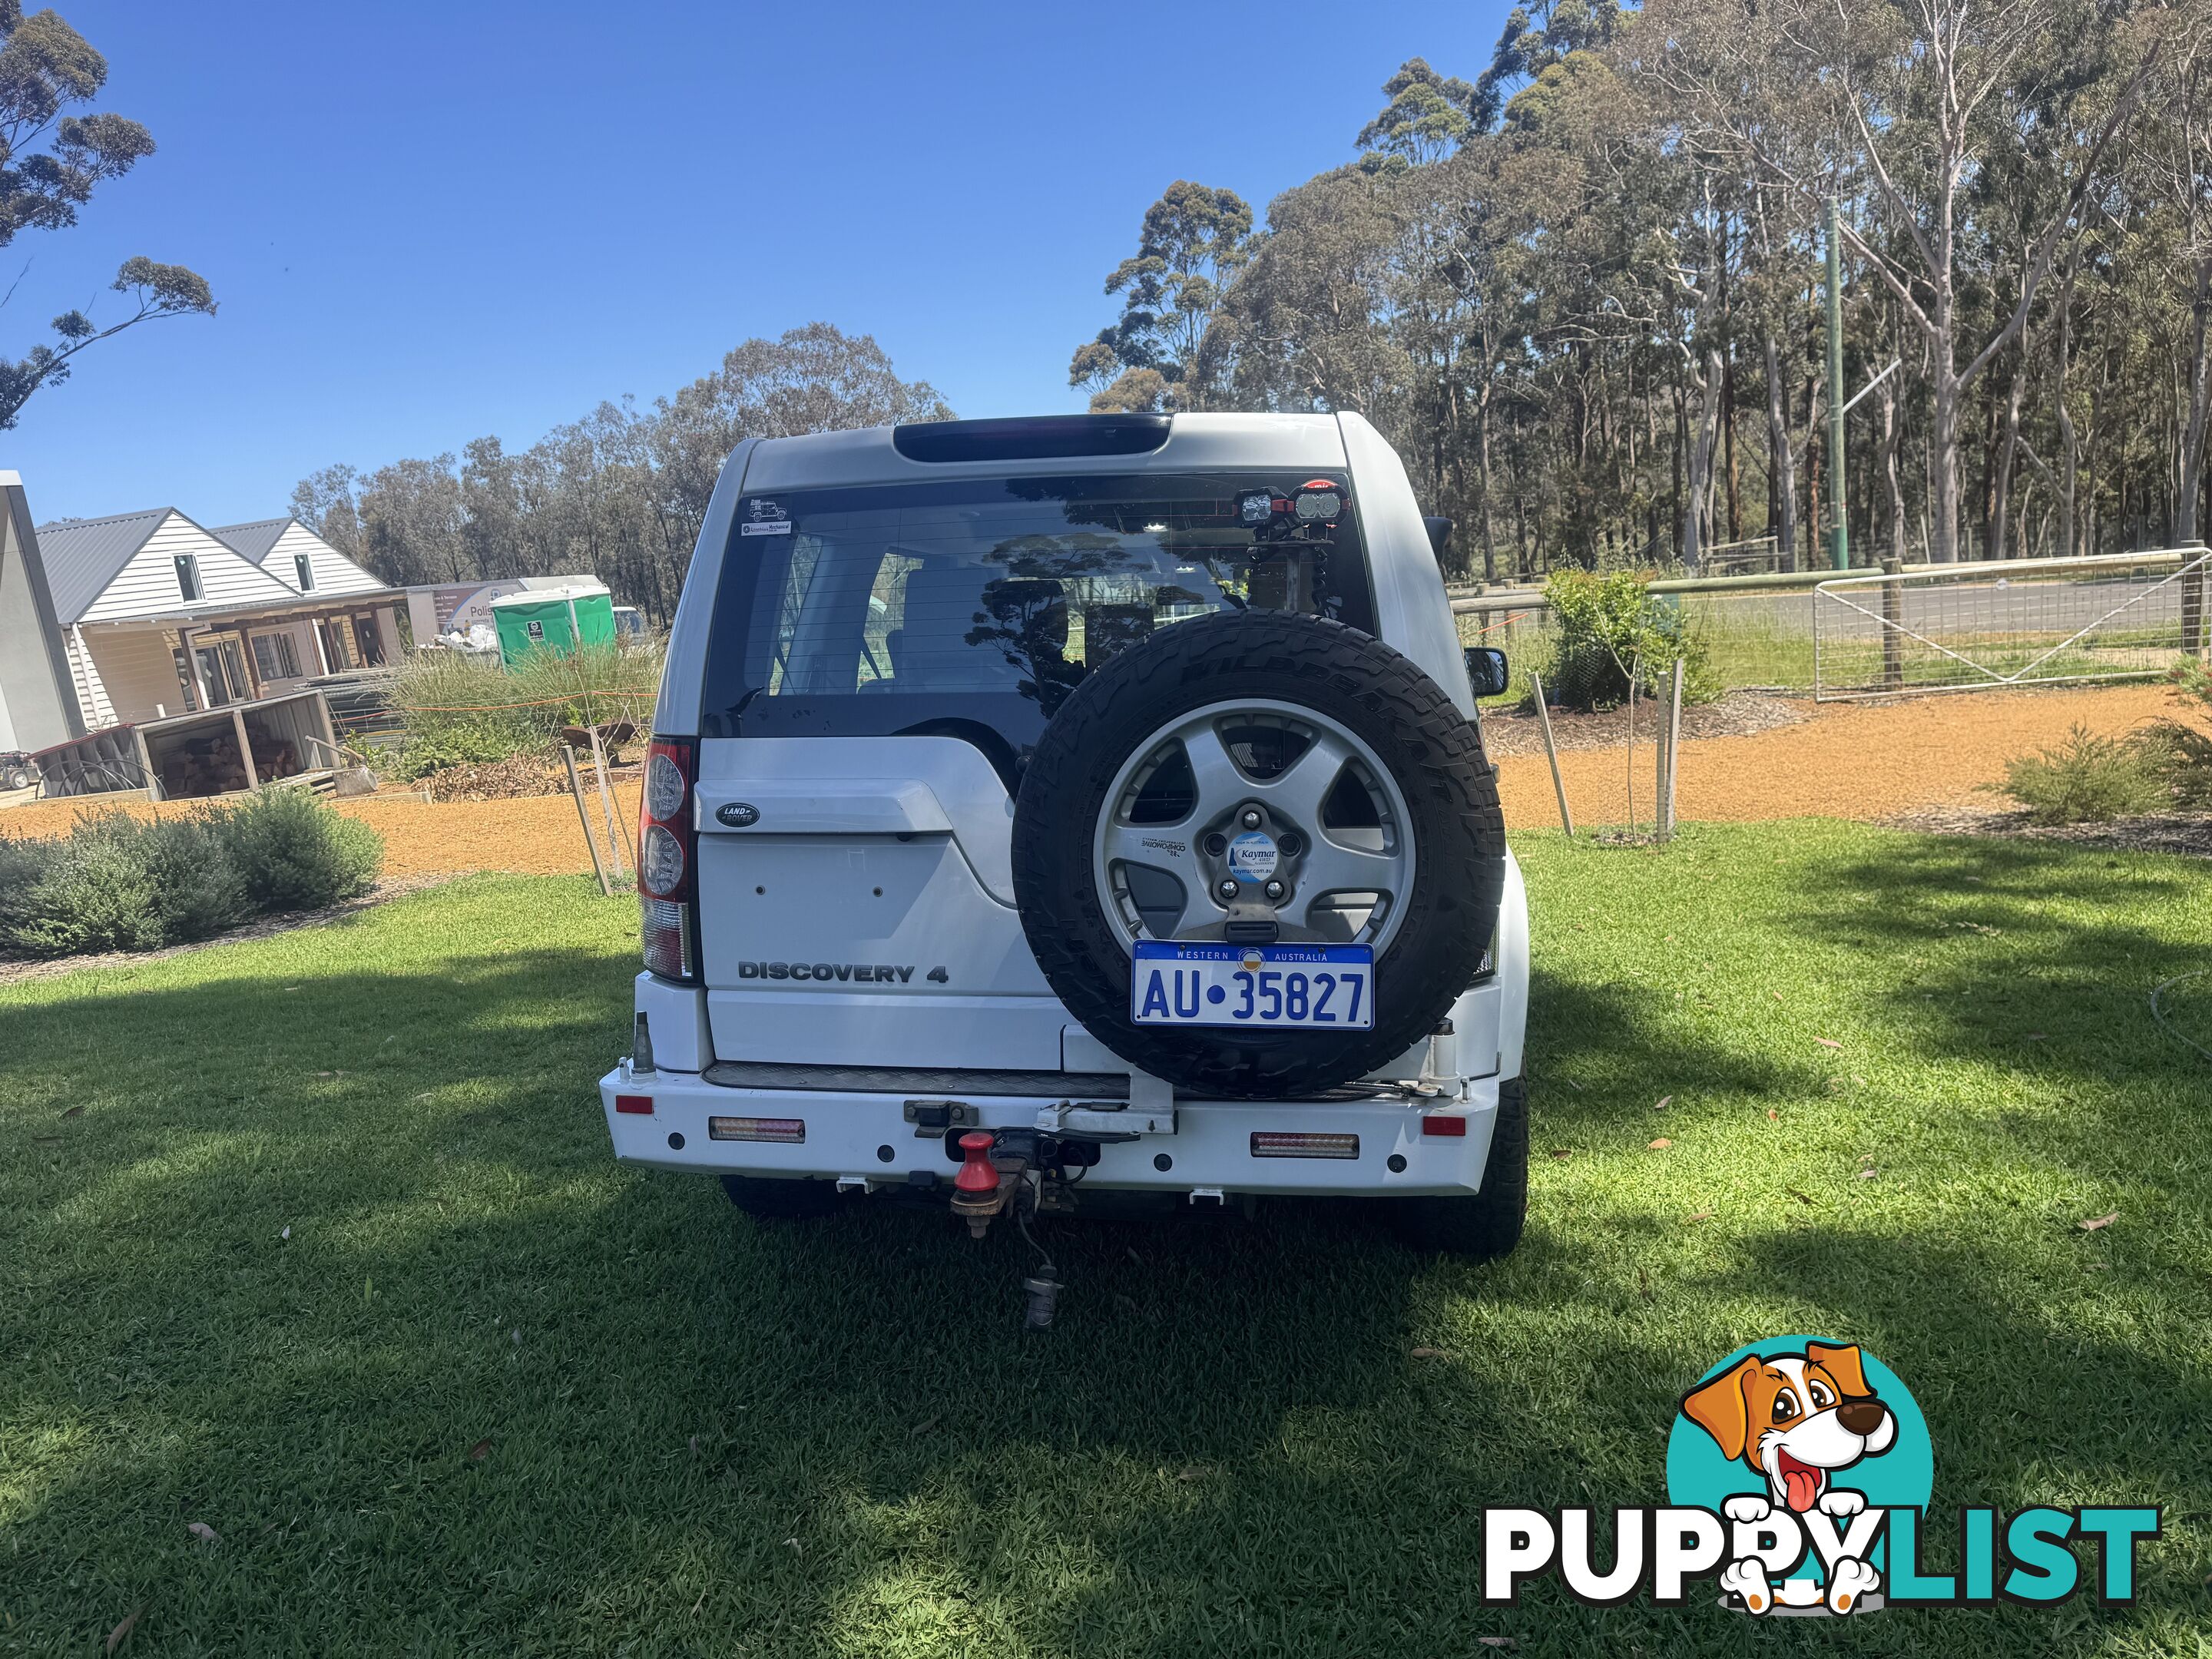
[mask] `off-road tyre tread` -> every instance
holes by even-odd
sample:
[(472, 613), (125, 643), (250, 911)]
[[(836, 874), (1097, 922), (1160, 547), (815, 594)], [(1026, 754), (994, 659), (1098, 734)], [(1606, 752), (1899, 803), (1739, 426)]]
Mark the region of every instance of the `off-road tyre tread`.
[(1528, 1203), (1529, 1131), (1525, 1079), (1517, 1078), (1501, 1082), (1492, 1133), (1480, 1190), (1473, 1194), (1425, 1197), (1389, 1201), (1401, 1226), (1418, 1247), (1471, 1261), (1493, 1261), (1511, 1253), (1522, 1237)]
[(835, 1206), (836, 1194), (834, 1182), (817, 1179), (783, 1179), (723, 1174), (720, 1182), (732, 1203), (741, 1212), (757, 1219), (774, 1221), (810, 1219), (828, 1214)]
[[(1364, 632), (1328, 619), (1291, 613), (1240, 611), (1179, 622), (1088, 676), (1058, 711), (1027, 765), (1016, 808), (1012, 850), (1015, 894), (1025, 934), (1048, 982), (1077, 1020), (1123, 1059), (1188, 1091), (1231, 1097), (1297, 1098), (1355, 1079), (1393, 1060), (1431, 1030), (1474, 975), (1494, 928), (1504, 884), (1505, 840), (1495, 778), (1476, 727), (1414, 661)], [(1393, 774), (1413, 819), (1417, 872), (1403, 921), (1376, 965), (1376, 999), (1385, 1015), (1369, 1032), (1237, 1033), (1217, 1028), (1137, 1026), (1128, 1018), (1131, 957), (1094, 891), (1091, 839), (1107, 786), (1133, 749), (1183, 711), (1245, 697), (1307, 704), (1358, 732)]]

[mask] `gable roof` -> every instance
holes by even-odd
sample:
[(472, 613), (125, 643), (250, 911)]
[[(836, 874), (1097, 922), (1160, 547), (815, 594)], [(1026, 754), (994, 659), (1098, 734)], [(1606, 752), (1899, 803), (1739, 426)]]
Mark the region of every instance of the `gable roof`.
[(286, 517), (216, 528), (210, 532), (257, 566), (261, 565), (288, 528), (297, 520), (292, 517)]
[(118, 575), (136, 553), (176, 509), (166, 506), (100, 519), (58, 521), (38, 526), (35, 531), (57, 615), (64, 625), (79, 618)]

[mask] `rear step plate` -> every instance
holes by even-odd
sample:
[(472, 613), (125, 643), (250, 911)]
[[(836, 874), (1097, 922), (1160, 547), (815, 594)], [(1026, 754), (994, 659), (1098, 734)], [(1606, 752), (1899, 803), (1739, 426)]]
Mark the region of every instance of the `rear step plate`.
[(1371, 946), (1287, 944), (1259, 945), (1140, 941), (1134, 944), (1130, 1015), (1136, 1024), (1304, 1029), (1370, 1029), (1373, 1024), (1373, 954)]

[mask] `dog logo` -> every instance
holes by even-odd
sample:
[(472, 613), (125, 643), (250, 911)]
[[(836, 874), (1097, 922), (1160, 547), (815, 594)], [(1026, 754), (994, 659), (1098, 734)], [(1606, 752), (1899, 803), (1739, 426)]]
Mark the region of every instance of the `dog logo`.
[(727, 827), (742, 829), (750, 827), (760, 820), (759, 810), (750, 804), (744, 802), (729, 802), (717, 808), (716, 814), (717, 820)]
[(1844, 1614), (1883, 1606), (1881, 1549), (1876, 1543), (1883, 1510), (1901, 1504), (1924, 1509), (1932, 1491), (1932, 1455), (1923, 1419), (1900, 1380), (1858, 1346), (1813, 1337), (1790, 1337), (1752, 1345), (1715, 1366), (1682, 1400), (1668, 1449), (1668, 1486), (1674, 1500), (1711, 1507), (1730, 1522), (1730, 1548), (1718, 1579), (1729, 1605), (1757, 1615), (1774, 1611)]

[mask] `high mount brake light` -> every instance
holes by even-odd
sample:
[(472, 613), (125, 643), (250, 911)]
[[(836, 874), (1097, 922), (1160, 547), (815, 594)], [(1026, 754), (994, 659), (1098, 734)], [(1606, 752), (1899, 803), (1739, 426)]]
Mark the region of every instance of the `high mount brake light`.
[(648, 750), (639, 827), (639, 880), (644, 963), (654, 974), (679, 981), (696, 979), (698, 969), (695, 924), (696, 833), (692, 820), (693, 788), (697, 773), (696, 739), (655, 737)]

